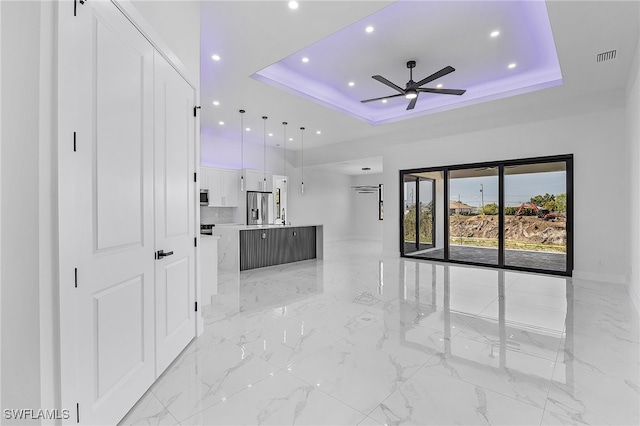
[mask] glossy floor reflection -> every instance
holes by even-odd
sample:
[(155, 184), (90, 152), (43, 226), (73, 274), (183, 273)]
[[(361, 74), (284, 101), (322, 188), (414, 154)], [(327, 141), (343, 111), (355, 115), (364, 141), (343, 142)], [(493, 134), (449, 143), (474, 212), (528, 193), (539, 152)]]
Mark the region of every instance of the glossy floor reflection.
[(244, 272), (237, 278), (222, 281), (214, 303), (206, 310), (206, 333), (192, 342), (125, 418), (121, 424), (170, 425), (305, 424), (309, 425), (484, 424), (528, 425), (585, 424), (640, 425), (639, 319), (623, 286), (490, 269), (442, 265), (426, 261), (382, 257), (381, 246), (367, 241), (325, 244), (326, 259)]

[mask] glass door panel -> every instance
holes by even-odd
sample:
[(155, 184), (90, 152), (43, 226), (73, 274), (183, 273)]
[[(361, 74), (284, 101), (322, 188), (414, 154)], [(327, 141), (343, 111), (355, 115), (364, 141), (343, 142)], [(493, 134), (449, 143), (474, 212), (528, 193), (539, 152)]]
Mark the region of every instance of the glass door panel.
[(418, 208), (418, 219), (417, 223), (419, 246), (420, 251), (426, 250), (434, 247), (434, 187), (434, 180), (420, 177), (418, 179), (418, 191), (419, 195)]
[(566, 271), (567, 236), (566, 221), (567, 206), (566, 169), (566, 161), (505, 166), (504, 191), (505, 206), (504, 211), (504, 230), (505, 251), (504, 266), (511, 266), (552, 271)]
[(498, 167), (469, 168), (469, 169), (451, 170), (449, 174), (449, 204), (448, 215), (449, 237), (449, 259), (453, 260), (479, 264), (498, 265), (498, 243), (499, 239), (498, 204)]
[(404, 215), (403, 226), (403, 242), (404, 254), (416, 257), (431, 259), (444, 259), (444, 248), (443, 239), (437, 240), (438, 233), (436, 229), (438, 212), (436, 208), (442, 201), (438, 197), (442, 198), (443, 178), (442, 172), (430, 172), (426, 173), (410, 174), (404, 175), (403, 196)]
[(403, 214), (404, 218), (403, 223), (403, 244), (404, 254), (408, 255), (418, 251), (417, 218), (417, 206), (416, 202), (417, 194), (417, 177), (409, 175), (404, 175), (403, 196), (403, 206), (404, 204)]

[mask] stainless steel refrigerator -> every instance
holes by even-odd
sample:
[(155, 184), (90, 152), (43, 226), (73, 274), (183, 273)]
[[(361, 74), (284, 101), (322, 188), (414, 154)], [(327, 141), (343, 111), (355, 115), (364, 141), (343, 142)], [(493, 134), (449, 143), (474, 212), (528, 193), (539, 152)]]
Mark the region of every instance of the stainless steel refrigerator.
[(273, 194), (270, 192), (263, 192), (247, 191), (247, 225), (257, 225), (274, 224), (274, 207)]

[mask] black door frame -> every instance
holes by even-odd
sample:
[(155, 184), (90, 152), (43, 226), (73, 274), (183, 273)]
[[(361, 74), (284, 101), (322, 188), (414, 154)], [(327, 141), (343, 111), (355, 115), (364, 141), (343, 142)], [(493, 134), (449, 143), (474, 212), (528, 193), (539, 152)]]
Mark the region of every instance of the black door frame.
[[(435, 195), (436, 191), (435, 184), (435, 179), (427, 178), (423, 178), (419, 176), (410, 176), (411, 174), (406, 174), (401, 178), (404, 179), (408, 176), (412, 177), (411, 180), (402, 180), (401, 185), (401, 193), (404, 194), (404, 184), (413, 180), (415, 183), (415, 202), (416, 210), (415, 229), (416, 231), (415, 252), (423, 249), (420, 245), (420, 232), (419, 228), (420, 224), (420, 186), (421, 182), (430, 182), (432, 197), (432, 216), (431, 220), (432, 238), (432, 246), (435, 246), (436, 236), (435, 218), (436, 208), (436, 199)], [(405, 256), (404, 225), (404, 198), (401, 201), (401, 241), (401, 254)]]

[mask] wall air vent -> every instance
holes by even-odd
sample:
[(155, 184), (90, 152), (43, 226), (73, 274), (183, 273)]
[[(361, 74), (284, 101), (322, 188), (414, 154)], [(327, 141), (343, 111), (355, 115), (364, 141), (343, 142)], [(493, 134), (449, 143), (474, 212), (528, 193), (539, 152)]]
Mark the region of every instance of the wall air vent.
[(616, 58), (617, 50), (612, 50), (606, 52), (600, 53), (596, 55), (596, 60), (597, 62), (601, 62), (611, 60)]

